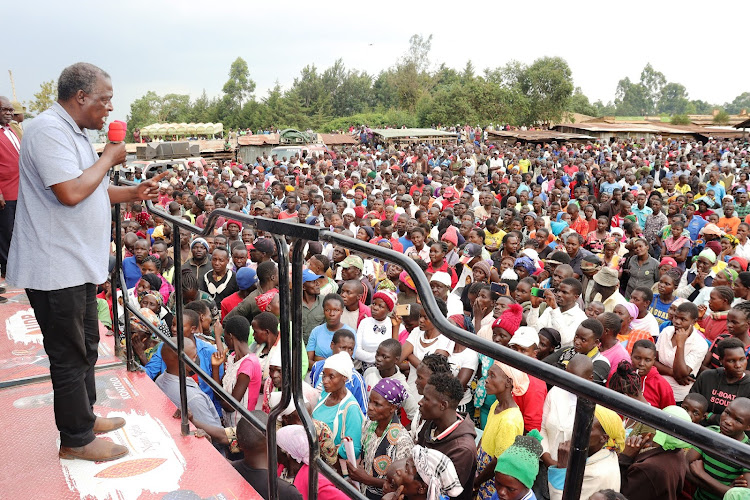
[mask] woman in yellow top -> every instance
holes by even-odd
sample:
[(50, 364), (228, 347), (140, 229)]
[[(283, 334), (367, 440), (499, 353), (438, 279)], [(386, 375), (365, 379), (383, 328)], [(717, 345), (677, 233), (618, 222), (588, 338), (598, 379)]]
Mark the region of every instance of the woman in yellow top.
[(513, 444), (516, 436), (523, 434), (524, 428), (523, 415), (512, 397), (515, 392), (523, 393), (528, 389), (529, 381), (527, 374), (496, 361), (489, 371), (485, 387), (488, 394), (496, 395), (497, 400), (491, 407), (477, 453), (477, 472), (474, 482), (474, 489), (477, 493), (477, 500), (490, 500), (495, 493), (494, 472), (498, 457), (509, 447)]

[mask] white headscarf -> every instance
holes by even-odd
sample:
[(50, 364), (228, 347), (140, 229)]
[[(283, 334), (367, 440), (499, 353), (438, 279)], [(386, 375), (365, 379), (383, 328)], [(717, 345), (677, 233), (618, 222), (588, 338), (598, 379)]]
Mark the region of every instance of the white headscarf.
[(323, 369), (331, 369), (339, 373), (348, 379), (351, 379), (353, 372), (353, 362), (350, 355), (346, 352), (342, 351), (329, 357), (324, 361)]

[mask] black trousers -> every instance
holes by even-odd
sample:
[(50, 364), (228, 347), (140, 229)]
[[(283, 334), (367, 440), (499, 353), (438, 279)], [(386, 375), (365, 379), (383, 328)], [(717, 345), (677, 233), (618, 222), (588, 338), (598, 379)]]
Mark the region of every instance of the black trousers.
[(0, 210), (0, 270), (3, 276), (5, 275), (7, 270), (7, 262), (11, 239), (13, 232), (17, 201), (6, 201), (6, 204), (4, 208)]
[(86, 284), (59, 290), (45, 291), (26, 289), (27, 294), (42, 332), (44, 347), (49, 358), (51, 378), (53, 384), (55, 421), (60, 434), (61, 446), (72, 447), (84, 446), (94, 440), (93, 428), (95, 419), (93, 408), (96, 398), (94, 368), (98, 358), (99, 337), (96, 300), (96, 284)]

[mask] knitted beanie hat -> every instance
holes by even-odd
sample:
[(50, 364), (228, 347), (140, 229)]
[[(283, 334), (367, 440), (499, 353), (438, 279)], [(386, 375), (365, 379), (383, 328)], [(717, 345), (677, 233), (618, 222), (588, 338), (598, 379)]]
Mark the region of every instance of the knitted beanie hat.
[(511, 304), (502, 314), (499, 318), (496, 319), (492, 325), (492, 329), (498, 327), (502, 328), (512, 335), (514, 334), (519, 327), (521, 323), (523, 315), (523, 309), (521, 305), (517, 304)]
[(502, 454), (497, 460), (495, 471), (515, 478), (528, 488), (531, 488), (539, 471), (539, 458), (543, 452), (541, 443), (542, 437), (538, 430), (534, 429), (527, 435), (522, 435), (516, 436), (514, 443), (509, 447)]
[(374, 300), (379, 298), (384, 301), (389, 311), (392, 311), (395, 306), (397, 302), (397, 297), (395, 293), (389, 290), (380, 290), (374, 294), (373, 299)]

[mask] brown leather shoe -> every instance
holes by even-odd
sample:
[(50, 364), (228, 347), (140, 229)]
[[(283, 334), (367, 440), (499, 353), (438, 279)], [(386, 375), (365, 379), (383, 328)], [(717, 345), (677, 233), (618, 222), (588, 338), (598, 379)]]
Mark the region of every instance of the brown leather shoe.
[(105, 439), (95, 438), (92, 442), (82, 447), (60, 447), (59, 454), (59, 458), (64, 459), (77, 459), (100, 462), (115, 460), (124, 457), (129, 451), (127, 447), (112, 442)]
[(124, 419), (120, 417), (109, 418), (101, 417), (97, 416), (94, 424), (93, 431), (97, 434), (110, 432), (118, 429), (123, 427), (126, 423)]

